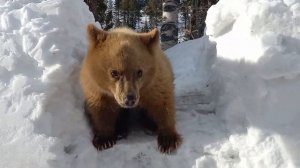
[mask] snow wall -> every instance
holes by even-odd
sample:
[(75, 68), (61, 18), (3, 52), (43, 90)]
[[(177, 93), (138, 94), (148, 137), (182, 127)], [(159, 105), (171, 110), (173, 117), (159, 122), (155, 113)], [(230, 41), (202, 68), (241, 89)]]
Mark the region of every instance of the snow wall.
[(206, 20), (207, 28), (206, 33), (212, 41), (217, 42), (217, 56), (212, 68), (215, 74), (215, 81), (214, 90), (217, 104), (215, 113), (222, 118), (224, 125), (230, 132), (231, 136), (221, 144), (221, 142), (207, 146), (205, 150), (208, 154), (197, 160), (196, 167), (214, 168), (213, 167), (243, 168), (280, 167), (300, 167), (300, 124), (300, 10), (300, 2), (296, 0), (221, 0), (209, 9)]
[[(0, 96), (0, 121), (1, 125), (0, 130), (0, 142), (1, 146), (0, 151), (1, 155), (0, 162), (0, 167), (7, 168), (32, 167), (57, 167), (54, 162), (50, 162), (64, 153), (63, 149), (67, 150), (72, 148), (62, 146), (64, 141), (73, 141), (69, 139), (65, 139), (66, 135), (82, 136), (82, 130), (86, 130), (86, 126), (79, 123), (77, 127), (65, 123), (76, 122), (83, 120), (82, 113), (82, 102), (79, 102), (81, 94), (78, 85), (78, 73), (81, 63), (86, 51), (86, 30), (85, 25), (94, 21), (93, 17), (86, 6), (83, 1), (65, 0), (54, 0), (50, 1), (36, 0), (27, 0), (5, 1), (0, 1)], [(58, 141), (53, 137), (63, 137)], [(84, 135), (89, 137), (89, 131)], [(56, 156), (51, 152), (56, 151)]]

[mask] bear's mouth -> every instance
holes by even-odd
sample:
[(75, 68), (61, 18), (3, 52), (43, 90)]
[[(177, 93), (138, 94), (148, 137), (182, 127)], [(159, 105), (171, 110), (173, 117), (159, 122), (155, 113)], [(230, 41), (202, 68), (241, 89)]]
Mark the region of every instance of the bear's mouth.
[(122, 108), (131, 109), (137, 107), (135, 106), (121, 106)]
[(129, 109), (137, 107), (138, 103), (139, 102), (135, 102), (132, 104), (130, 104), (126, 103), (128, 104), (124, 103), (118, 103), (122, 108), (126, 108)]

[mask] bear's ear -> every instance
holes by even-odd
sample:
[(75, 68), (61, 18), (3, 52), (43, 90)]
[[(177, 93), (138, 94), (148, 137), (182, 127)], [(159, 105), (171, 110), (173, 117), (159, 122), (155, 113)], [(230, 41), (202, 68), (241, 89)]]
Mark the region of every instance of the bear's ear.
[(157, 45), (159, 42), (159, 32), (157, 28), (154, 28), (153, 30), (147, 33), (145, 33), (141, 34), (140, 38), (143, 43), (147, 46), (149, 47), (155, 45)]
[(96, 45), (100, 43), (105, 41), (108, 34), (109, 33), (103, 30), (98, 29), (94, 24), (89, 24), (87, 27), (87, 32), (90, 45), (91, 44)]

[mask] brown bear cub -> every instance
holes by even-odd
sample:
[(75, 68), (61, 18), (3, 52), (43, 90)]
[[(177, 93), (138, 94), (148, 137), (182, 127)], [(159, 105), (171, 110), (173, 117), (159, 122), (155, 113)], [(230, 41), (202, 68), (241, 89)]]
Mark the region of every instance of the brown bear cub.
[(126, 132), (126, 128), (123, 128), (122, 118), (126, 118), (125, 112), (129, 110), (142, 111), (156, 124), (158, 138), (158, 144), (159, 150), (163, 153), (174, 153), (182, 142), (182, 138), (177, 132), (175, 126), (175, 103), (173, 77), (171, 65), (159, 45), (159, 31), (155, 29), (148, 33), (138, 33), (126, 28), (120, 28), (109, 31), (104, 31), (96, 28), (94, 25), (90, 24), (87, 28), (89, 43), (88, 51), (83, 63), (80, 76), (80, 81), (84, 92), (85, 100), (85, 110), (94, 133), (93, 144), (98, 151), (112, 147), (116, 142), (118, 134)]

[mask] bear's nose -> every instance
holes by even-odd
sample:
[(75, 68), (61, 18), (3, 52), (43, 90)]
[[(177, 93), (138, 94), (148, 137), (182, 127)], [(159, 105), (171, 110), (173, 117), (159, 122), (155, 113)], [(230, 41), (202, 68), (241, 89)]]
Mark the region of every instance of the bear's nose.
[(130, 94), (126, 96), (126, 100), (130, 101), (134, 101), (135, 99), (135, 95), (131, 94)]
[(130, 94), (126, 96), (125, 101), (125, 105), (128, 106), (133, 106), (135, 103), (136, 97), (134, 96), (136, 95)]

